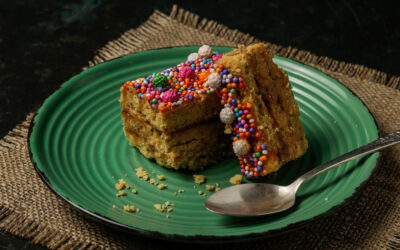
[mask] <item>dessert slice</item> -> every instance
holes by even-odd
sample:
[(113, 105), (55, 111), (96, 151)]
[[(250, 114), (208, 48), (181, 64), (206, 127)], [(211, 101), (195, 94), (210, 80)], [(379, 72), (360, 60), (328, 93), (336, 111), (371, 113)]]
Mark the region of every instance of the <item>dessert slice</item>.
[[(197, 53), (191, 53), (186, 61), (163, 71), (125, 83), (121, 88), (121, 108), (124, 131), (131, 145), (136, 146), (146, 157), (155, 159), (160, 165), (176, 169), (188, 169), (195, 170), (216, 162), (231, 154), (232, 150), (227, 134), (231, 134), (233, 152), (238, 156), (242, 173), (249, 178), (261, 176), (277, 171), (283, 164), (304, 154), (307, 148), (307, 143), (299, 117), (300, 113), (295, 101), (287, 75), (272, 62), (272, 52), (267, 51), (264, 44), (255, 44), (247, 47), (239, 46), (239, 48), (223, 56), (206, 45), (202, 46)], [(217, 122), (218, 114), (225, 127)]]
[(305, 153), (308, 146), (302, 126), (299, 119), (300, 113), (289, 83), (287, 74), (272, 61), (273, 54), (265, 48), (265, 44), (259, 43), (247, 47), (241, 46), (233, 51), (224, 55), (217, 63), (216, 68), (220, 70), (223, 79), (221, 88), (222, 102), (225, 106), (220, 113), (221, 120), (226, 124), (226, 130), (233, 133), (233, 150), (239, 158), (241, 166), (241, 170), (247, 177), (262, 176), (276, 171), (284, 164), (299, 157)]

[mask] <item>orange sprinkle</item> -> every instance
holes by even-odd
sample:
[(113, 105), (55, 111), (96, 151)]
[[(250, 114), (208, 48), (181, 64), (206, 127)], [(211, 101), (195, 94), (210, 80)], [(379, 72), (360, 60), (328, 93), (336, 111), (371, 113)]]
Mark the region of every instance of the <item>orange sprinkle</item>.
[(261, 161), (266, 161), (267, 160), (267, 156), (266, 155), (262, 155), (259, 159)]
[(247, 108), (250, 109), (252, 108), (252, 104), (251, 103), (247, 103)]
[(247, 114), (246, 118), (249, 119), (253, 118), (252, 117), (252, 115), (251, 114)]
[(259, 132), (257, 132), (255, 136), (258, 138), (262, 137), (261, 136), (261, 133)]
[(256, 151), (261, 151), (261, 146), (259, 144), (256, 148)]
[(203, 82), (207, 81), (208, 77), (211, 73), (208, 71), (204, 71), (200, 73), (199, 75), (199, 79), (202, 83)]

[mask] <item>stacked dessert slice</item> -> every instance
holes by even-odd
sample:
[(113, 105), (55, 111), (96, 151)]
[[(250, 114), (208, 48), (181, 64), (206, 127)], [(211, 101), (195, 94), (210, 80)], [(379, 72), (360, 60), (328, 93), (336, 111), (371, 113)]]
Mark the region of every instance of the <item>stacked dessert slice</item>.
[[(242, 174), (249, 178), (261, 176), (277, 171), (283, 164), (304, 154), (307, 148), (307, 143), (299, 117), (300, 113), (296, 103), (286, 74), (273, 63), (271, 52), (267, 51), (264, 44), (257, 44), (247, 47), (239, 46), (239, 48), (223, 56), (208, 46), (202, 46), (197, 53), (190, 54), (187, 60), (173, 67), (149, 76), (126, 82), (121, 88), (121, 107), (125, 133), (130, 143), (135, 146), (148, 158), (154, 158), (160, 165), (177, 169), (184, 168), (195, 170), (220, 160), (233, 152), (238, 156)], [(222, 122), (218, 121), (218, 113)]]

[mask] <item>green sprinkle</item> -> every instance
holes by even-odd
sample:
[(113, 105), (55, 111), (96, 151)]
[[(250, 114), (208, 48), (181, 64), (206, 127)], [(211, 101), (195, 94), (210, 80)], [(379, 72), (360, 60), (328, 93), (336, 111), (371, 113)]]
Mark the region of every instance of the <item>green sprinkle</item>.
[(160, 87), (164, 88), (165, 87), (168, 85), (168, 78), (163, 74), (158, 74), (153, 77), (153, 87), (158, 87), (156, 88)]

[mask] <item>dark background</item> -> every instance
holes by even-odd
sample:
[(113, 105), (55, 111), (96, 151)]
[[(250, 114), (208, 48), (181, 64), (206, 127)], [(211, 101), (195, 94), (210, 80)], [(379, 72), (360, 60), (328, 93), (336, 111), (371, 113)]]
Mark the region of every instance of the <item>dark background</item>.
[[(102, 46), (107, 42), (117, 38), (126, 30), (137, 27), (143, 22), (157, 9), (168, 14), (174, 3), (199, 15), (252, 35), (262, 40), (285, 46), (291, 46), (342, 61), (364, 65), (387, 73), (389, 77), (400, 75), (400, 22), (399, 18), (400, 10), (396, 1), (347, 1), (343, 0), (307, 1), (230, 1), (226, 0), (206, 1), (171, 1), (151, 0), (141, 1), (83, 0), (79, 1), (43, 0), (30, 1), (26, 0), (4, 1), (0, 2), (0, 138), (24, 119), (28, 113), (35, 111), (46, 98), (64, 82), (79, 72)], [(25, 240), (0, 231), (0, 249), (43, 249)]]

